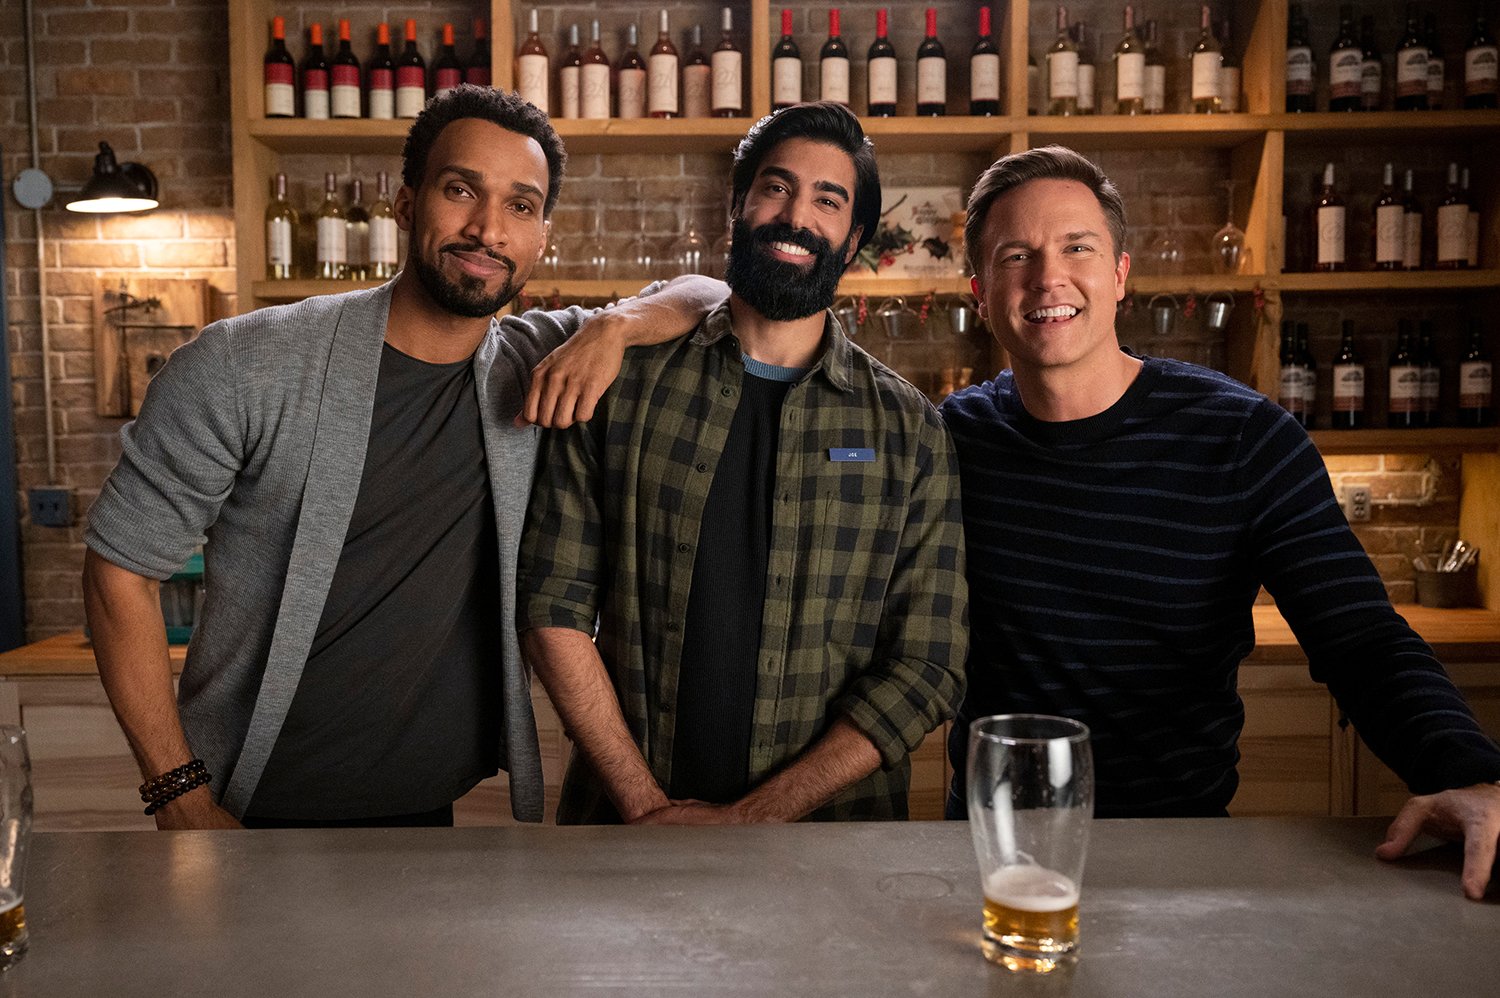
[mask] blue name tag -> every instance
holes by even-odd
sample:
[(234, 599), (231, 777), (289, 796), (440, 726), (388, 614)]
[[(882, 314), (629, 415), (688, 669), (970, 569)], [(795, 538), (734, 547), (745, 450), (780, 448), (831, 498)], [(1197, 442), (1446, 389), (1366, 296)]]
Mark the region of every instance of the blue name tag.
[(836, 462), (862, 462), (866, 463), (875, 461), (875, 450), (870, 448), (834, 448), (829, 450), (830, 460)]

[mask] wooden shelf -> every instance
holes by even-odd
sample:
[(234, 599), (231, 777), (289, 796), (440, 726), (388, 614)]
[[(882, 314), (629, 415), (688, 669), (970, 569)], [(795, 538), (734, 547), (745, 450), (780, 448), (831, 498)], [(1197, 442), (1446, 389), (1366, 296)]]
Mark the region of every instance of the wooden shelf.
[(1454, 138), (1495, 138), (1500, 135), (1500, 110), (1442, 110), (1438, 111), (1325, 112), (1263, 116), (1269, 128), (1286, 131), (1288, 141), (1295, 143), (1324, 142), (1331, 138), (1357, 139), (1361, 141), (1384, 140), (1400, 142)]
[(285, 154), (312, 153), (388, 154), (399, 155), (412, 121), (404, 119), (390, 120), (353, 119), (313, 120), (294, 118), (274, 118), (270, 119), (252, 119), (246, 126), (248, 135), (274, 152)]
[(1500, 270), (1490, 269), (1458, 270), (1382, 271), (1330, 273), (1287, 273), (1267, 280), (1267, 286), (1290, 292), (1398, 292), (1485, 289), (1500, 288)]
[(1102, 115), (1058, 117), (1054, 116), (1037, 116), (1019, 120), (1017, 130), (1028, 132), (1030, 144), (1036, 146), (1052, 143), (1086, 146), (1091, 149), (1115, 148), (1170, 147), (1231, 148), (1261, 139), (1270, 128), (1268, 121), (1273, 115), (1230, 114), (1169, 114), (1136, 116)]
[(1261, 274), (1233, 275), (1195, 274), (1175, 276), (1157, 275), (1137, 275), (1132, 272), (1127, 281), (1127, 293), (1142, 294), (1156, 294), (1160, 293), (1205, 295), (1222, 292), (1247, 293), (1268, 287), (1276, 278)]
[(1476, 452), (1500, 450), (1500, 427), (1477, 428), (1446, 427), (1427, 429), (1409, 429), (1313, 430), (1310, 435), (1321, 454), (1363, 454), (1449, 452), (1455, 451)]
[(295, 302), (311, 296), (342, 293), (348, 291), (377, 287), (385, 281), (378, 280), (366, 281), (345, 280), (298, 279), (294, 280), (264, 280), (252, 282), (252, 293), (256, 300), (265, 303), (280, 303)]

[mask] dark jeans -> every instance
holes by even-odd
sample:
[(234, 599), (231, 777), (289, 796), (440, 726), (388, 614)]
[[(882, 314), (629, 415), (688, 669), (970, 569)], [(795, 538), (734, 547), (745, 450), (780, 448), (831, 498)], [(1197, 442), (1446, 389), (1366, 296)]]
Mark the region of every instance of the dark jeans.
[(304, 819), (266, 818), (247, 815), (241, 820), (245, 828), (262, 829), (310, 828), (411, 827), (453, 827), (453, 805), (449, 804), (434, 810), (420, 813), (378, 817), (322, 820)]

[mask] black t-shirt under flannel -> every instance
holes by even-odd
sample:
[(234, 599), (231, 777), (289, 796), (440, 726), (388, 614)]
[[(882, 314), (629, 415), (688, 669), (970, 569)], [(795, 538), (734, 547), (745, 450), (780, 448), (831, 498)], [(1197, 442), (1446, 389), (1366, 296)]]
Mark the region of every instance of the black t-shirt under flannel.
[(497, 542), (472, 363), (428, 364), (384, 346), (365, 463), (348, 531), (303, 675), (248, 812), (257, 817), (324, 819), (375, 817), (432, 810), (452, 802), (498, 769), (501, 631)]

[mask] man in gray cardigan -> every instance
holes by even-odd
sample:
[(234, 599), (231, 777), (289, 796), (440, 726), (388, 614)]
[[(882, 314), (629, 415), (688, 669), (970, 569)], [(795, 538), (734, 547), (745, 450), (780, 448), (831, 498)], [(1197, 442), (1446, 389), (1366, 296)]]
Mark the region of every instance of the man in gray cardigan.
[[(725, 290), (719, 282), (687, 278), (593, 316), (579, 309), (492, 318), (521, 289), (545, 246), (566, 156), (546, 117), (512, 94), (466, 86), (430, 102), (407, 137), (395, 215), (410, 237), (407, 265), (394, 281), (376, 289), (315, 298), (214, 323), (175, 354), (153, 382), (138, 419), (122, 430), (123, 455), (90, 513), (83, 588), (101, 679), (147, 781), (141, 795), (161, 828), (452, 823), (452, 802), (499, 768), (508, 769), (514, 817), (535, 822), (543, 816), (541, 770), (528, 681), (514, 635), (516, 553), (540, 430), (526, 421), (562, 426), (587, 417), (637, 336), (656, 342), (687, 332)], [(205, 539), (206, 596), (175, 700), (157, 587)]]

